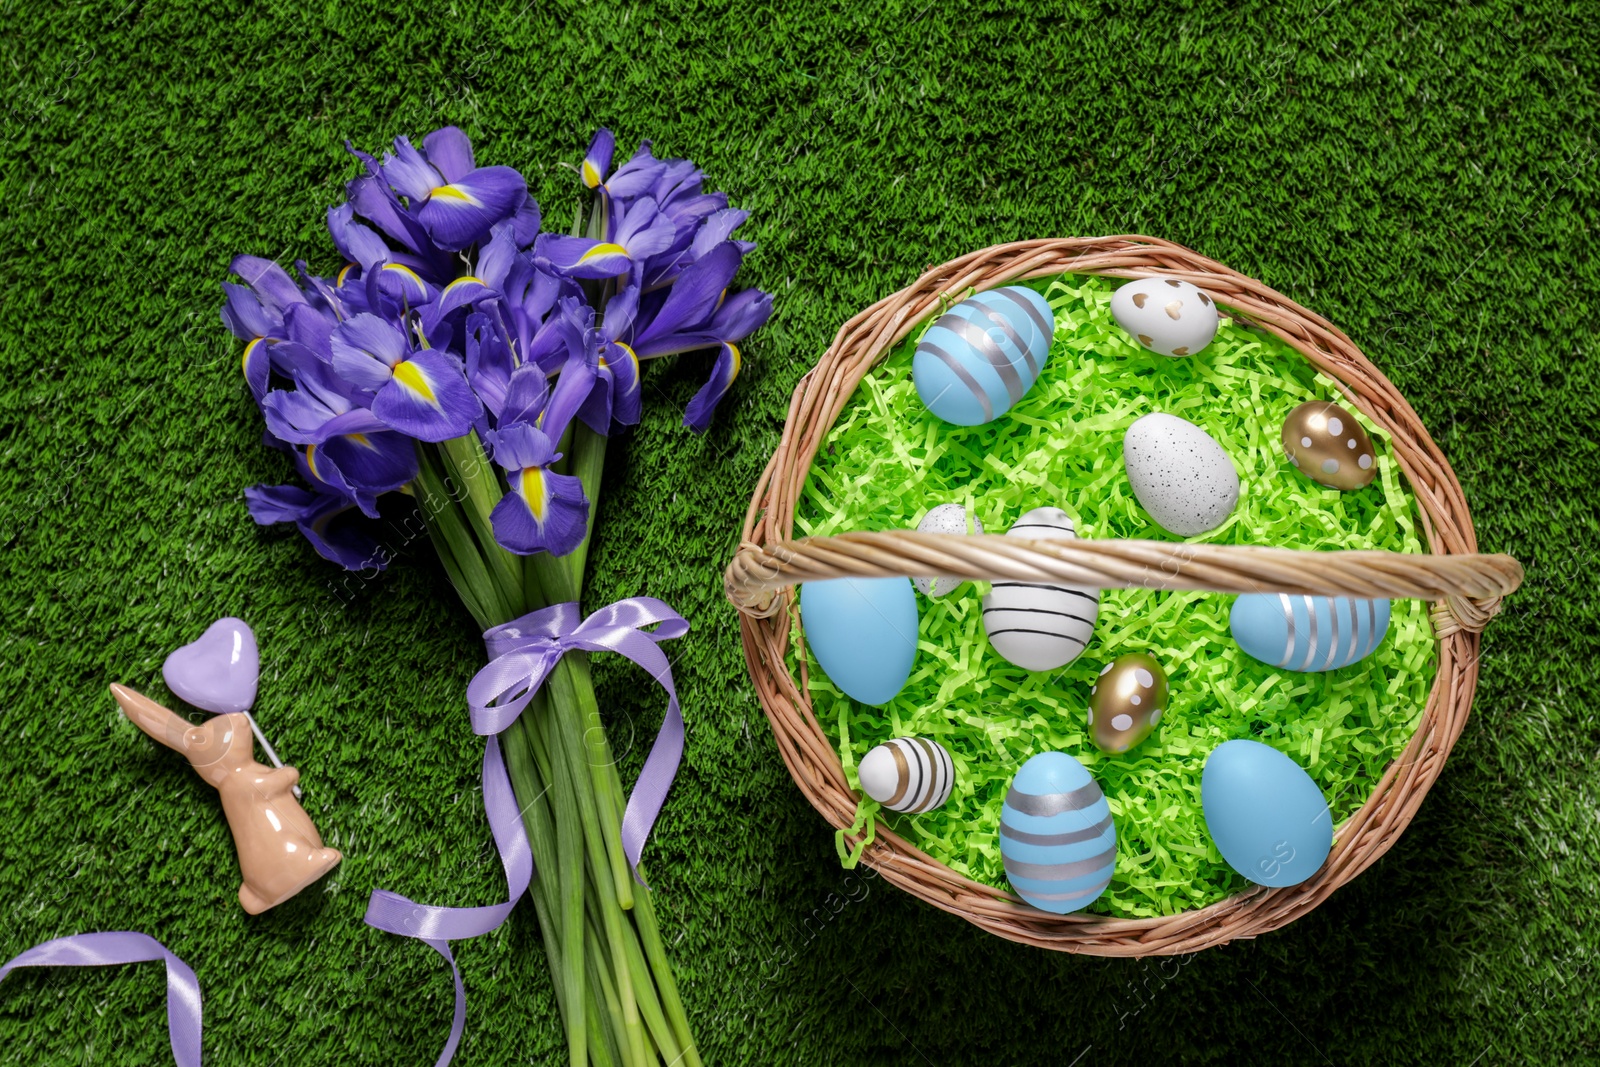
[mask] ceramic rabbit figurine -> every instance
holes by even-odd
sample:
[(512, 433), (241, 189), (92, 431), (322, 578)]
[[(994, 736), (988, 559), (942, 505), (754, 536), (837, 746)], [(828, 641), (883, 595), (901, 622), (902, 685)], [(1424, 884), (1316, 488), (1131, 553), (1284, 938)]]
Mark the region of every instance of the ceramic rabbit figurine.
[(147, 697), (115, 683), (110, 691), (129, 720), (156, 741), (185, 755), (200, 776), (219, 791), (225, 815), (234, 837), (243, 880), (238, 899), (247, 913), (258, 914), (285, 901), (332, 869), (342, 858), (340, 851), (324, 847), (320, 834), (291, 792), (300, 775), (294, 767), (271, 768), (255, 761), (250, 723), (244, 713), (218, 714), (202, 724), (192, 724)]

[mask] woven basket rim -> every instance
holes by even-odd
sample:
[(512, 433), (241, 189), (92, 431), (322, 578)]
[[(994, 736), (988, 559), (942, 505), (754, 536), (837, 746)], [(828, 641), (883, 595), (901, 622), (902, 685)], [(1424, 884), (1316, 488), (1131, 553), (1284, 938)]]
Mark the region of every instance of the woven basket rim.
[[(1418, 728), (1362, 806), (1336, 828), (1332, 853), (1312, 879), (1284, 889), (1253, 888), (1206, 907), (1142, 920), (1044, 913), (1009, 893), (957, 874), (881, 824), (860, 859), (907, 892), (1007, 939), (1052, 949), (1110, 956), (1176, 955), (1271, 931), (1301, 916), (1382, 856), (1408, 825), (1466, 722), (1477, 680), (1479, 633), (1522, 579), (1521, 567), (1508, 555), (1479, 555), (1469, 510), (1454, 472), (1410, 405), (1349, 338), (1330, 323), (1263, 284), (1172, 242), (1137, 234), (1102, 237), (1039, 239), (992, 246), (928, 270), (916, 282), (853, 316), (793, 392), (782, 438), (757, 485), (743, 525), (740, 550), (727, 569), (726, 590), (739, 612), (747, 666), (787, 767), (808, 802), (855, 846), (862, 835), (849, 835), (857, 803), (838, 757), (810, 707), (803, 654), (798, 685), (786, 664), (796, 581), (847, 575), (947, 575), (966, 578), (1033, 578), (1089, 585), (1417, 597), (1433, 600), (1439, 668)], [(865, 374), (938, 305), (1006, 283), (1067, 273), (1182, 279), (1199, 285), (1236, 319), (1281, 337), (1337, 384), (1347, 401), (1382, 428), (1415, 497), (1429, 552), (1421, 555), (1365, 551), (1330, 552), (1133, 540), (1036, 542), (995, 535), (966, 537), (886, 531), (792, 540), (796, 506), (817, 449)]]

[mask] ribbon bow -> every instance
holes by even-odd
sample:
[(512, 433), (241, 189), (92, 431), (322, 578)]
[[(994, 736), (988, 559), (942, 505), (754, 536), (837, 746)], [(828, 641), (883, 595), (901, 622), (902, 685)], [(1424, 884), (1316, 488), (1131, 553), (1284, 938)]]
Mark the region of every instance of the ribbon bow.
[(621, 832), (623, 847), (636, 881), (640, 856), (682, 759), (684, 728), (669, 662), (656, 643), (686, 634), (689, 624), (660, 599), (639, 597), (622, 600), (581, 619), (577, 603), (567, 602), (544, 608), (487, 631), (484, 638), (490, 661), (469, 683), (467, 695), (472, 730), (487, 737), (481, 775), (486, 814), (507, 878), (510, 898), (503, 904), (458, 908), (421, 905), (386, 889), (373, 890), (364, 922), (387, 932), (424, 941), (452, 966), (456, 996), (452, 1030), (435, 1066), (449, 1065), (463, 1034), (466, 1014), (464, 986), (448, 942), (487, 934), (500, 926), (532, 881), (533, 855), (496, 736), (514, 723), (565, 653), (571, 650), (616, 651), (646, 669), (669, 695), (665, 718), (625, 808)]

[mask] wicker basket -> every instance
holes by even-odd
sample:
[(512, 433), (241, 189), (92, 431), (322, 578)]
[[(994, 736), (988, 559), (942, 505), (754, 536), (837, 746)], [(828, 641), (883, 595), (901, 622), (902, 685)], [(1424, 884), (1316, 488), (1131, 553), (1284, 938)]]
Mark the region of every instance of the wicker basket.
[[(726, 593), (739, 611), (748, 667), (788, 768), (807, 799), (835, 828), (850, 828), (858, 805), (835, 751), (814, 717), (803, 675), (798, 686), (786, 662), (796, 582), (842, 576), (949, 576), (966, 579), (1048, 581), (1082, 586), (1427, 598), (1438, 639), (1438, 671), (1420, 726), (1364, 805), (1337, 828), (1332, 853), (1314, 877), (1294, 887), (1270, 890), (1258, 887), (1205, 908), (1163, 917), (1136, 920), (1044, 913), (1008, 893), (960, 876), (881, 825), (861, 858), (901, 889), (1005, 938), (1046, 948), (1109, 956), (1181, 954), (1274, 930), (1308, 911), (1383, 855), (1408, 825), (1465, 724), (1477, 680), (1480, 632), (1523, 578), (1519, 563), (1505, 555), (1479, 555), (1463, 492), (1450, 467), (1407, 401), (1338, 329), (1280, 294), (1182, 246), (1149, 237), (1033, 240), (987, 248), (929, 271), (910, 286), (851, 318), (793, 393), (783, 436), (758, 485), (744, 523), (740, 550), (726, 571)], [(1416, 496), (1431, 555), (1373, 551), (1312, 552), (1270, 548), (1128, 540), (1031, 541), (995, 535), (969, 537), (892, 531), (792, 540), (795, 513), (814, 455), (862, 377), (942, 302), (1019, 280), (1070, 272), (1133, 278), (1157, 275), (1192, 281), (1240, 320), (1276, 333), (1339, 384), (1350, 402), (1389, 434), (1391, 450)]]

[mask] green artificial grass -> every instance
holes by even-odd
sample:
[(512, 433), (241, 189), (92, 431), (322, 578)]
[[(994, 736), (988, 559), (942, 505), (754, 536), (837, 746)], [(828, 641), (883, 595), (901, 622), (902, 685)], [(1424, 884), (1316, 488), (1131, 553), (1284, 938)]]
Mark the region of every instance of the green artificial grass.
[[(989, 648), (979, 610), (988, 583), (966, 583), (938, 600), (919, 596), (919, 656), (906, 687), (882, 709), (863, 705), (839, 692), (808, 650), (813, 711), (834, 739), (852, 786), (860, 757), (892, 736), (919, 735), (937, 740), (951, 753), (958, 773), (950, 801), (933, 812), (912, 816), (882, 812), (897, 830), (935, 859), (982, 883), (1007, 888), (998, 843), (1001, 806), (1016, 768), (1039, 751), (1065, 751), (1085, 763), (1105, 793), (1117, 823), (1117, 868), (1110, 885), (1087, 912), (1125, 918), (1170, 914), (1211, 904), (1251, 885), (1225, 864), (1205, 828), (1200, 775), (1209, 752), (1225, 740), (1250, 737), (1282, 750), (1307, 770), (1329, 801), (1335, 825), (1360, 807), (1420, 722), (1435, 669), (1434, 639), (1423, 601), (1397, 601), (1385, 642), (1363, 661), (1329, 673), (1284, 672), (1249, 658), (1232, 642), (1227, 622), (1232, 596), (1137, 589), (1103, 591), (1095, 638), (1074, 661), (1058, 671), (1033, 673), (1011, 665)], [(1121, 438), (1132, 420), (1156, 410), (1181, 415), (1203, 428), (1233, 459), (1242, 474), (1239, 503), (1224, 524), (1190, 542), (1271, 545), (1315, 551), (1358, 548), (1420, 553), (1413, 499), (1374, 424), (1360, 418), (1379, 449), (1378, 476), (1366, 490), (1344, 493), (1319, 486), (1287, 464), (1278, 439), (1284, 417), (1305, 400), (1342, 400), (1332, 382), (1277, 336), (1224, 319), (1215, 341), (1194, 357), (1175, 359), (1149, 353), (1116, 325), (1109, 308), (1118, 279), (1070, 276), (1027, 283), (1045, 295), (1056, 315), (1056, 337), (1036, 385), (1006, 413), (983, 427), (951, 427), (926, 410), (909, 373), (913, 350), (937, 313), (911, 332), (863, 381), (825, 439), (810, 471), (796, 525), (802, 534), (915, 527), (930, 507), (953, 502), (966, 506), (989, 531), (1000, 533), (1033, 507), (1062, 506), (1082, 537), (1184, 540), (1153, 524), (1134, 498), (1121, 461)], [(1152, 653), (1167, 671), (1172, 696), (1155, 735), (1126, 754), (1104, 755), (1090, 741), (1085, 718), (1090, 689), (1103, 664), (1134, 650)]]
[[(0, 6), (0, 958), (80, 930), (143, 929), (193, 965), (204, 990), (208, 1067), (357, 1067), (432, 1063), (451, 1020), (449, 971), (428, 947), (365, 928), (360, 919), (375, 886), (431, 904), (484, 905), (505, 892), (477, 794), (482, 743), (469, 732), (462, 694), (484, 650), (421, 538), (381, 577), (336, 573), (290, 529), (259, 530), (245, 518), (241, 488), (290, 476), (268, 449), (217, 311), (229, 257), (241, 251), (335, 268), (322, 217), (358, 169), (344, 150), (460, 123), (484, 163), (522, 166), (548, 218), (569, 219), (579, 196), (573, 171), (596, 124), (697, 161), (750, 217), (745, 279), (776, 294), (775, 318), (744, 346), (745, 371), (704, 439), (677, 425), (711, 363), (704, 353), (647, 366), (643, 424), (612, 445), (588, 587), (592, 604), (658, 595), (692, 622), (690, 635), (665, 644), (689, 725), (685, 765), (644, 859), (685, 1001), (708, 1065), (1417, 1064), (1585, 1063), (1600, 1057), (1595, 985), (1600, 726), (1600, 587), (1600, 369), (1594, 330), (1600, 286), (1600, 24), (1572, 4), (1546, 2), (975, 4), (573, 4), (38, 2)], [(1005, 942), (902, 893), (869, 870), (840, 871), (831, 829), (797, 793), (755, 699), (720, 576), (797, 381), (848, 318), (935, 265), (996, 241), (1135, 231), (1177, 240), (1310, 306), (1349, 334), (1414, 406), (1462, 481), (1482, 547), (1518, 556), (1529, 579), (1483, 636), (1475, 710), (1405, 835), (1362, 875), (1284, 930), (1186, 957), (1129, 960), (1053, 954)], [(212, 789), (119, 717), (104, 687), (120, 680), (162, 698), (161, 658), (229, 612), (256, 627), (264, 662), (257, 718), (282, 757), (301, 768), (306, 808), (346, 860), (311, 892), (253, 919), (237, 908), (237, 862)], [(160, 966), (21, 972), (0, 981), (0, 1066), (144, 1066), (168, 1062)], [(524, 902), (496, 934), (456, 946), (470, 1002), (460, 1066), (558, 1063), (562, 1039), (531, 908)], [(596, 657), (600, 695), (629, 782), (664, 708), (636, 666)]]

